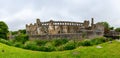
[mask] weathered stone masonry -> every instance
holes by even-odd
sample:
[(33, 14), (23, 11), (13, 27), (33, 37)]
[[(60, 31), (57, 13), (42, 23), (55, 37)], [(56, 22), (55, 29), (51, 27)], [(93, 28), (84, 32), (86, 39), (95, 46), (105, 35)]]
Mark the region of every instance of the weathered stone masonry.
[(93, 17), (91, 21), (91, 25), (90, 27), (90, 22), (86, 20), (82, 23), (80, 22), (63, 21), (55, 21), (51, 20), (46, 22), (42, 22), (38, 19), (37, 18), (36, 23), (28, 25), (27, 23), (26, 26), (26, 31), (30, 38), (30, 40), (39, 39), (46, 39), (59, 38), (63, 38), (74, 39), (72, 38), (77, 39), (82, 39), (83, 37), (86, 38), (92, 38), (98, 36), (103, 36), (104, 30), (104, 26), (103, 28), (102, 24), (98, 23), (94, 24), (94, 20)]

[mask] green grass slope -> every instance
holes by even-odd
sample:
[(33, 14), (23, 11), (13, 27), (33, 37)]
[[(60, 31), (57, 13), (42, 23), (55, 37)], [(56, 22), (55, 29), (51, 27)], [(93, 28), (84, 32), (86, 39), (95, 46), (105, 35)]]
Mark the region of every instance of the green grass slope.
[[(120, 58), (120, 42), (116, 41), (114, 41), (111, 43), (107, 42), (107, 43), (100, 44), (99, 46), (102, 46), (102, 48), (97, 48), (95, 47), (99, 45), (94, 46), (84, 47), (80, 47), (73, 50), (64, 51), (50, 52), (45, 52), (35, 51), (27, 50), (23, 49), (10, 46), (0, 43), (0, 58)], [(4, 52), (2, 51), (3, 49), (4, 51)]]

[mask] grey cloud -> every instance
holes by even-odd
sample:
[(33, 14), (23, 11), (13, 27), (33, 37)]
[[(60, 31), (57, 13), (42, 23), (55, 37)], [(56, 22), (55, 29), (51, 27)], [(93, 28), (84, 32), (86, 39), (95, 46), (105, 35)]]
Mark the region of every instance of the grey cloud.
[[(117, 27), (119, 27), (119, 21), (120, 23), (119, 17), (120, 13), (119, 9), (120, 10), (119, 6), (120, 4), (118, 2), (120, 2), (119, 0), (14, 0), (15, 1), (11, 0), (0, 0), (0, 20), (5, 21), (9, 26), (10, 30), (16, 30), (25, 28), (25, 24), (34, 23), (36, 18), (40, 18), (42, 22), (43, 21), (47, 21), (51, 19), (52, 17), (54, 21), (55, 20), (62, 20), (77, 21), (90, 20), (92, 16), (93, 17), (94, 17), (96, 22), (102, 21), (106, 21), (110, 23), (110, 25)], [(116, 2), (114, 1), (118, 1)]]

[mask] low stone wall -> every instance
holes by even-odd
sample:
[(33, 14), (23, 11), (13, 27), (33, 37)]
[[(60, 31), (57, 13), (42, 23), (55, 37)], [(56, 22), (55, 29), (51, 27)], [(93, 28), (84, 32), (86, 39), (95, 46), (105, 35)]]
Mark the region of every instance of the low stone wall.
[(50, 34), (46, 35), (33, 35), (29, 36), (30, 40), (51, 40), (57, 38), (62, 38), (60, 39), (65, 38), (71, 40), (77, 40), (88, 39), (92, 38), (99, 37), (103, 36), (103, 33), (101, 32), (97, 32), (93, 31), (95, 32), (91, 31), (84, 31), (86, 32), (79, 33), (75, 33), (61, 34), (49, 35)]
[(76, 34), (72, 33), (70, 34), (61, 34), (49, 35), (34, 35), (30, 36), (30, 40), (36, 40), (34, 39), (39, 40), (49, 40), (57, 38), (61, 38), (72, 39), (81, 39), (82, 38), (81, 33), (74, 33)]

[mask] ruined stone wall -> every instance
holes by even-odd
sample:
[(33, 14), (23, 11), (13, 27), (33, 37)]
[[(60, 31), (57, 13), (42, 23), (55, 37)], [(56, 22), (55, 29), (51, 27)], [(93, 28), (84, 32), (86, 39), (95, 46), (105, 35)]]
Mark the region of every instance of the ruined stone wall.
[(31, 25), (26, 25), (26, 33), (29, 35), (33, 35), (31, 34), (37, 35), (38, 34), (36, 30), (37, 30), (37, 25), (35, 24), (29, 24)]
[(80, 33), (76, 34), (78, 33), (72, 33), (70, 34), (60, 34), (48, 35), (40, 35), (30, 36), (30, 40), (49, 40), (53, 39), (60, 38), (73, 39), (82, 39), (81, 35), (80, 37), (81, 34)]
[(92, 17), (92, 21), (91, 26), (89, 26), (90, 22), (86, 20), (82, 23), (80, 22), (76, 22), (62, 21), (55, 21), (51, 20), (46, 22), (41, 22), (39, 21), (41, 20), (37, 19), (35, 24), (26, 25), (26, 31), (29, 36), (31, 40), (34, 39), (45, 39), (60, 38), (58, 37), (63, 38), (67, 38), (71, 39), (75, 38), (76, 39), (91, 38), (98, 36), (103, 36), (104, 34), (104, 27), (99, 23), (94, 24), (94, 21)]
[(50, 40), (54, 39), (59, 38), (63, 39), (64, 38), (71, 40), (78, 40), (89, 39), (97, 37), (102, 37), (104, 35), (100, 32), (90, 31), (85, 31), (81, 33), (75, 33), (63, 34), (59, 34), (49, 35), (51, 34), (45, 35), (38, 35), (30, 36), (30, 40)]
[[(83, 23), (80, 23), (80, 22), (69, 22), (69, 21), (53, 21), (53, 20), (51, 20), (47, 22), (40, 22), (40, 20), (38, 19), (37, 19), (35, 24), (26, 25), (26, 31), (28, 35), (61, 34), (61, 33), (76, 33), (77, 31), (79, 31), (79, 27), (81, 27), (85, 25), (87, 28), (89, 24), (87, 23), (88, 21), (85, 22), (85, 24), (83, 25)], [(85, 24), (86, 24), (86, 25)], [(85, 27), (84, 27), (85, 28)]]

